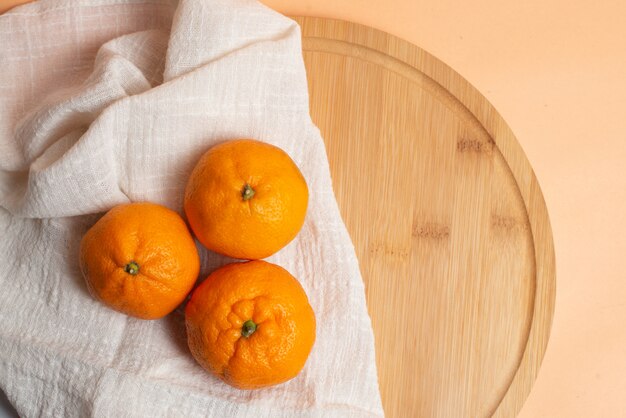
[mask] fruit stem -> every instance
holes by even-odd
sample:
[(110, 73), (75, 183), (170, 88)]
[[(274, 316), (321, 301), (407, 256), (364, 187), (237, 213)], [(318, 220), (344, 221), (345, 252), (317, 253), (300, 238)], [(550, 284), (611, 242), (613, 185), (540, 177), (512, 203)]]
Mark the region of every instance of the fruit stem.
[(251, 335), (256, 331), (257, 327), (256, 323), (254, 322), (250, 319), (250, 320), (245, 321), (242, 326), (241, 335), (246, 338), (247, 338)]
[(246, 201), (250, 199), (254, 196), (255, 192), (251, 186), (247, 183), (246, 183), (243, 188), (241, 193), (242, 197), (243, 200)]
[(134, 275), (138, 274), (140, 268), (138, 264), (135, 261), (131, 261), (125, 266), (124, 271), (127, 273)]

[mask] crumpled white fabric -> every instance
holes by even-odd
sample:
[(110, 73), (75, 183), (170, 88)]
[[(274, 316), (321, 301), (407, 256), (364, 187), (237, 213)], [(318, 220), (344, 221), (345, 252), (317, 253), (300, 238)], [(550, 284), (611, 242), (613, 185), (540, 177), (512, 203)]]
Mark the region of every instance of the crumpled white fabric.
[[(301, 51), (299, 27), (291, 20), (251, 0), (44, 0), (20, 7), (0, 16), (0, 337), (0, 385), (21, 416), (192, 417), (354, 417), (382, 415), (374, 355), (373, 335), (355, 253), (335, 202), (323, 141), (309, 117), (307, 85)], [(195, 162), (213, 143), (239, 137), (253, 137), (280, 146), (296, 161), (308, 182), (311, 196), (306, 222), (297, 239), (268, 260), (286, 268), (302, 282), (317, 315), (317, 340), (303, 372), (290, 382), (258, 391), (242, 391), (229, 387), (199, 368), (187, 349), (182, 308), (160, 321), (141, 321), (110, 310), (90, 297), (77, 266), (79, 238), (101, 213), (120, 203), (149, 200), (181, 211), (184, 184)], [(202, 276), (230, 260), (201, 249)]]

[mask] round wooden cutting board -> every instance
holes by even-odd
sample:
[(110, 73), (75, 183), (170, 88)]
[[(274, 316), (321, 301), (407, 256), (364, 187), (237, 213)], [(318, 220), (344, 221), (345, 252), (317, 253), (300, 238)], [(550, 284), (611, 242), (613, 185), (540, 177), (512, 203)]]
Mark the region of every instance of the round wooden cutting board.
[(304, 57), (308, 74), (312, 118), (322, 132), (329, 156), (335, 194), (359, 256), (376, 342), (376, 355), (383, 406), (388, 417), (456, 417), (513, 416), (520, 410), (537, 374), (549, 336), (555, 296), (555, 268), (552, 236), (544, 199), (530, 165), (509, 127), (482, 95), (453, 70), (418, 47), (375, 29), (336, 20), (306, 17), (296, 19), (302, 27)]

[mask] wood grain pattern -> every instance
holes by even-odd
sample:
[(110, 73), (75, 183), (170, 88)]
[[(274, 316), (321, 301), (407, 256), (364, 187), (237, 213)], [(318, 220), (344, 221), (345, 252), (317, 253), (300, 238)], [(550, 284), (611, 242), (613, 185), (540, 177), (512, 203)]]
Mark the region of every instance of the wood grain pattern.
[(357, 251), (366, 287), (368, 306), (375, 333), (379, 379), (385, 412), (390, 417), (513, 417), (520, 409), (536, 377), (549, 336), (555, 296), (555, 268), (552, 236), (545, 203), (530, 164), (508, 126), (483, 96), (449, 67), (414, 45), (372, 28), (330, 19), (298, 17), (303, 35), (303, 52), (308, 74), (312, 118), (322, 132), (329, 156), (335, 194)]

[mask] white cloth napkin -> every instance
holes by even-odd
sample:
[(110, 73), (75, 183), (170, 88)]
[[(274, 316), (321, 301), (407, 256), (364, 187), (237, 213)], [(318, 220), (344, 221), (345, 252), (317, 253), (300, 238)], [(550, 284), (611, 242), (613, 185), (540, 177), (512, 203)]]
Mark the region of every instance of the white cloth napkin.
[[(334, 199), (324, 144), (309, 116), (307, 85), (301, 51), (299, 26), (289, 19), (252, 0), (45, 0), (22, 6), (0, 16), (0, 384), (21, 416), (192, 417), (341, 417), (382, 416), (374, 355), (373, 335), (355, 253)], [(289, 383), (257, 391), (242, 391), (229, 387), (199, 368), (187, 349), (182, 308), (160, 321), (140, 321), (112, 311), (90, 297), (78, 269), (77, 254), (81, 236), (100, 214), (118, 203), (149, 200), (181, 211), (184, 184), (195, 162), (213, 143), (239, 137), (257, 138), (284, 148), (300, 167), (310, 187), (310, 205), (305, 224), (296, 240), (268, 260), (286, 268), (302, 282), (317, 316), (317, 340), (304, 370)], [(202, 249), (202, 277), (229, 260)]]

